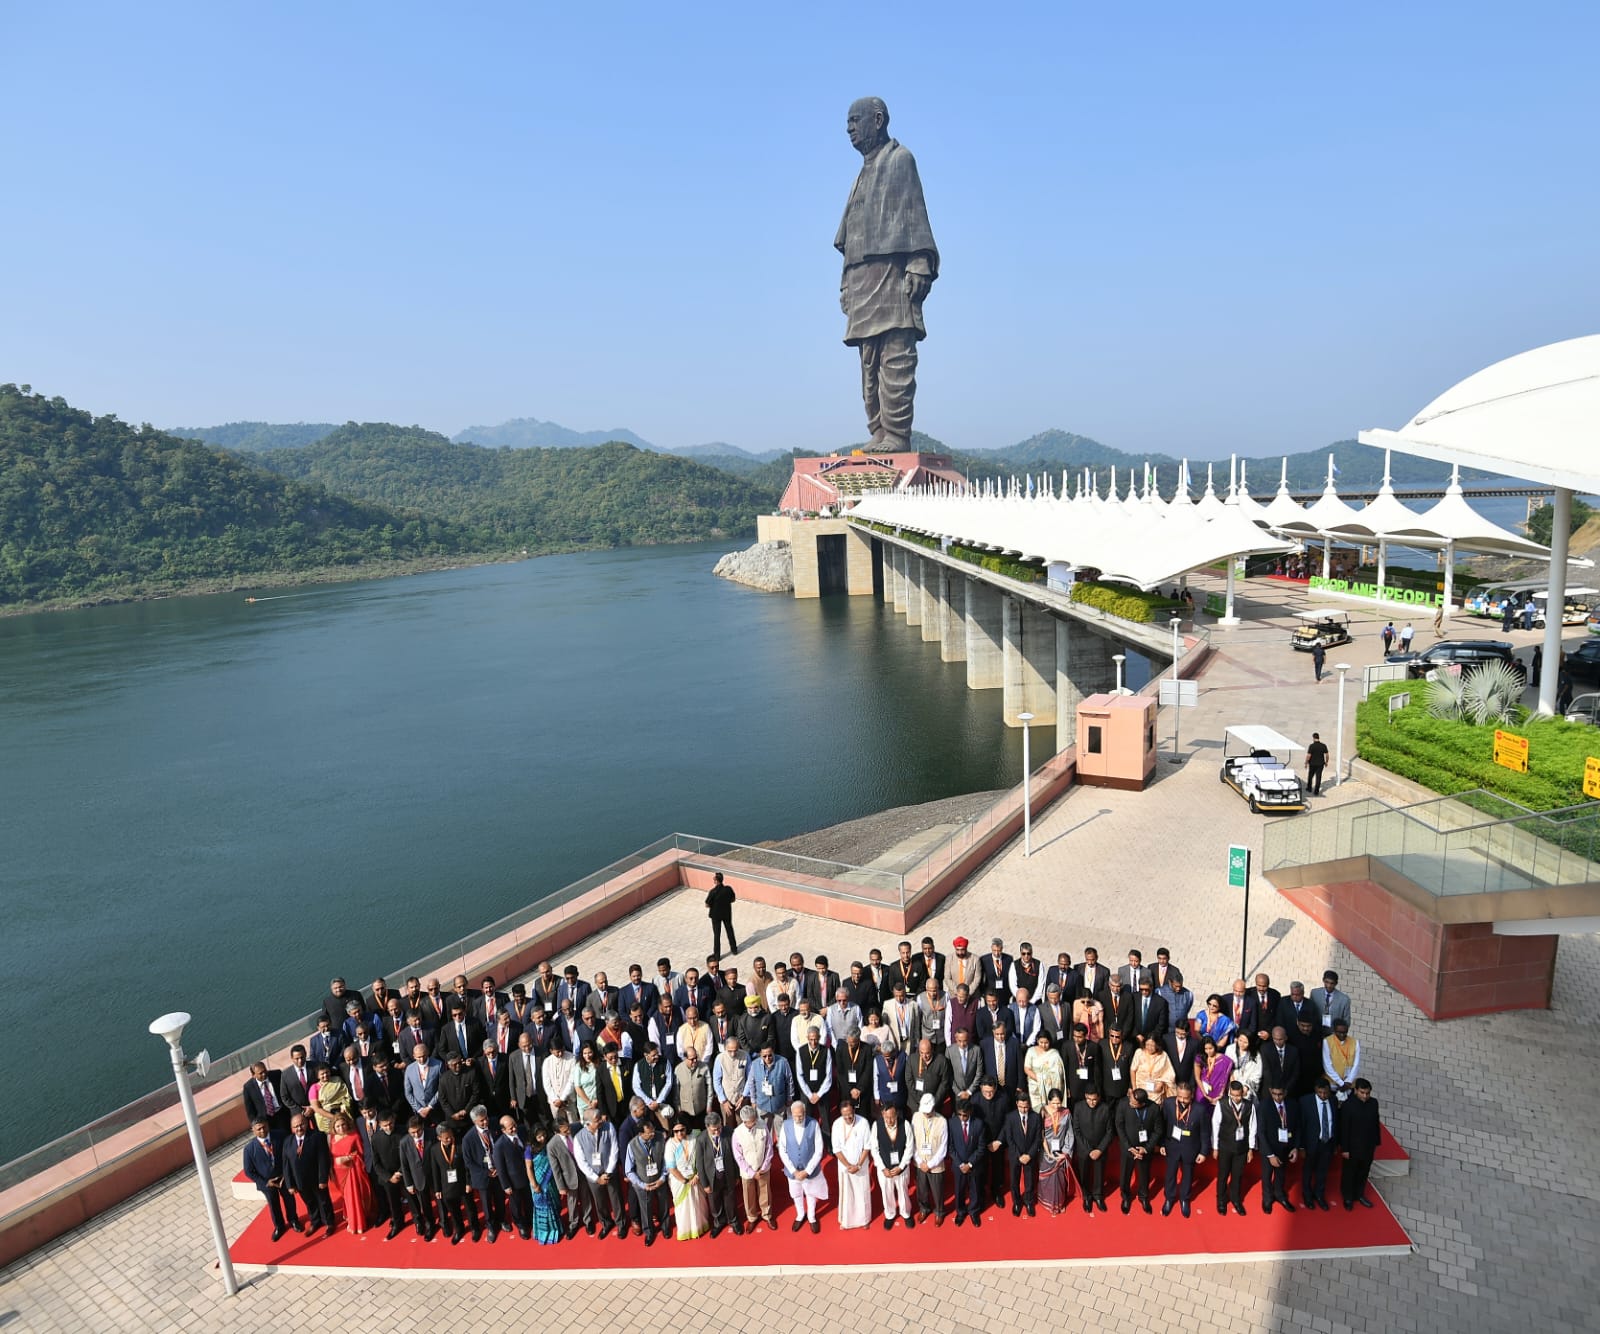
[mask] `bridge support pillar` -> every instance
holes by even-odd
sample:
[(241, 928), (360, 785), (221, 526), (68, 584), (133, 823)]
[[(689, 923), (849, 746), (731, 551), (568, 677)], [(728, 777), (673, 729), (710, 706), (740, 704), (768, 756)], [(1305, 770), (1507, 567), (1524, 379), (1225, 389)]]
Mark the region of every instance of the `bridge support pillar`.
[(940, 563), (924, 558), (922, 562), (922, 639), (926, 642), (942, 642), (944, 618), (946, 607), (944, 592), (946, 569)]
[(1002, 688), (1005, 680), (1004, 661), (1003, 595), (994, 586), (968, 576), (964, 580), (964, 631), (968, 689), (980, 690)]
[(1077, 707), (1086, 696), (1115, 689), (1115, 663), (1111, 660), (1119, 646), (1082, 623), (1058, 621), (1056, 627), (1056, 703), (1059, 727), (1074, 729)]
[(1003, 700), (1004, 722), (1010, 726), (1021, 726), (1018, 714), (1030, 712), (1037, 726), (1054, 726), (1056, 721), (1056, 640), (1055, 617), (1031, 604), (1005, 596), (1003, 600), (1004, 695)]
[(964, 661), (966, 657), (965, 575), (941, 565), (938, 572), (942, 620), (941, 659), (946, 662)]
[(892, 606), (896, 612), (904, 614), (907, 603), (907, 580), (906, 571), (907, 553), (902, 547), (895, 545), (889, 548), (891, 571), (890, 589)]
[(905, 614), (907, 626), (921, 626), (923, 618), (923, 584), (924, 564), (920, 556), (908, 552), (906, 569), (907, 581)]

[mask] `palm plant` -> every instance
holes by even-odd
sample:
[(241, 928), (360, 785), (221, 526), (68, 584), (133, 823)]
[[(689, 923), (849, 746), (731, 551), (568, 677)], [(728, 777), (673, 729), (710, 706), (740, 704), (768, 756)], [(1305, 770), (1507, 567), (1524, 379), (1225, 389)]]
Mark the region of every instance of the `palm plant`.
[(1523, 713), (1520, 701), (1526, 683), (1520, 671), (1505, 662), (1491, 662), (1460, 673), (1440, 673), (1429, 683), (1428, 708), (1433, 717), (1483, 724), (1512, 725), (1519, 721)]

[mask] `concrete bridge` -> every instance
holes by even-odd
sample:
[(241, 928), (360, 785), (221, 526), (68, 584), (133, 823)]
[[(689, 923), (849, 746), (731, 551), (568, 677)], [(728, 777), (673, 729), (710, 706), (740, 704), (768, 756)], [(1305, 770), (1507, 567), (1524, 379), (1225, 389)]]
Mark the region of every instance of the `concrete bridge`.
[[(1002, 575), (898, 537), (853, 526), (846, 540), (864, 544), (872, 573), (872, 592), (902, 615), (926, 642), (938, 642), (943, 661), (964, 662), (970, 690), (1001, 690), (1003, 719), (1008, 726), (1021, 726), (1020, 715), (1027, 711), (1038, 726), (1059, 726), (1058, 746), (1070, 744), (1077, 706), (1088, 695), (1114, 690), (1118, 680), (1113, 655), (1133, 650), (1150, 659), (1155, 670), (1170, 669), (1174, 655), (1172, 631), (1167, 626), (1133, 623), (1071, 600), (1066, 594)], [(1191, 634), (1179, 636), (1180, 673), (1184, 672), (1181, 658), (1204, 641)]]

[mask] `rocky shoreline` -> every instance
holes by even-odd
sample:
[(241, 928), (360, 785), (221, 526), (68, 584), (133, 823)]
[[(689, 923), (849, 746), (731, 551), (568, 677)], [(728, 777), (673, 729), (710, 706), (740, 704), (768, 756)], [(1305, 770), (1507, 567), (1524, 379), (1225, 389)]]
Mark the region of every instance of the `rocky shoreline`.
[(794, 587), (792, 548), (786, 541), (757, 542), (749, 548), (724, 555), (713, 568), (713, 574), (763, 591), (776, 592), (792, 592)]

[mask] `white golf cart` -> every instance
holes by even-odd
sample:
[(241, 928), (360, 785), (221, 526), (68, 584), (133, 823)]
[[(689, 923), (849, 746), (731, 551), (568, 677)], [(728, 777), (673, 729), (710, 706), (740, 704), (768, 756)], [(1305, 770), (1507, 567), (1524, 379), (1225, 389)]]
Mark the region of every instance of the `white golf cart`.
[(1226, 728), (1220, 779), (1248, 801), (1252, 813), (1290, 813), (1306, 810), (1306, 795), (1300, 778), (1293, 767), (1294, 757), (1305, 748), (1271, 728), (1261, 725), (1236, 725)]
[(1320, 645), (1325, 650), (1351, 642), (1353, 638), (1349, 629), (1351, 618), (1350, 613), (1342, 611), (1317, 610), (1296, 613), (1298, 623), (1291, 635), (1291, 647), (1297, 650), (1311, 651)]

